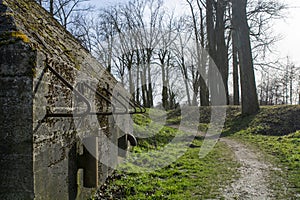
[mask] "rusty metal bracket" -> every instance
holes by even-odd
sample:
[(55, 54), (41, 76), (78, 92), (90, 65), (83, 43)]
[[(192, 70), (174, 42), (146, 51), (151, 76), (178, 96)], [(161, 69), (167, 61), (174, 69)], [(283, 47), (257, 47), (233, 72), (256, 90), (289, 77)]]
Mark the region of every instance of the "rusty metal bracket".
[[(89, 114), (96, 115), (107, 115), (118, 114), (116, 115), (121, 114), (127, 114), (129, 113), (128, 109), (123, 103), (108, 92), (112, 97), (113, 98), (117, 100), (115, 101), (117, 101), (123, 106), (125, 110), (124, 112), (120, 112), (116, 111), (116, 107), (109, 99), (93, 88), (89, 85), (83, 82), (80, 84), (82, 84), (93, 92), (98, 96), (100, 97), (107, 102), (112, 105), (113, 109), (113, 111), (111, 112), (105, 112), (107, 113), (99, 112), (91, 113)], [(109, 90), (103, 89), (107, 92)]]
[(91, 106), (89, 101), (75, 88), (63, 77), (53, 68), (48, 64), (46, 66), (60, 81), (75, 93), (75, 95), (76, 95), (81, 98), (82, 101), (85, 102), (85, 103), (87, 107), (85, 112), (81, 113), (48, 113), (47, 112), (46, 117), (82, 117), (86, 116), (90, 113), (91, 109)]
[[(132, 100), (127, 97), (125, 97), (119, 92), (116, 94), (121, 97), (123, 100), (127, 101), (134, 110), (135, 111), (130, 111), (127, 113), (125, 114), (141, 114), (146, 112), (146, 108), (139, 104), (133, 100)], [(124, 106), (126, 107), (121, 101), (114, 97), (110, 91), (105, 88), (103, 88), (108, 94), (109, 92), (109, 95), (113, 96), (116, 100)], [(138, 111), (136, 107), (138, 107), (139, 111)]]
[(86, 83), (82, 82), (81, 82), (76, 85), (81, 84), (93, 92), (98, 96), (108, 103), (112, 106), (112, 111), (108, 112), (91, 112), (91, 107), (90, 103), (87, 98), (70, 83), (57, 71), (51, 66), (47, 63), (51, 63), (53, 62), (48, 62), (48, 58), (46, 61), (46, 69), (48, 69), (67, 87), (86, 104), (86, 111), (81, 113), (51, 113), (47, 110), (46, 118), (49, 117), (84, 117), (88, 115), (110, 115), (117, 114), (115, 115), (130, 114), (138, 114), (145, 113), (146, 111), (145, 107), (132, 100), (127, 97), (123, 96), (119, 91), (117, 95), (127, 102), (128, 102), (133, 111), (130, 111), (124, 103), (113, 95), (109, 90), (105, 88), (100, 88), (102, 89), (110, 95), (114, 99), (119, 103), (121, 104), (124, 109), (124, 112), (116, 111), (116, 107), (112, 102), (111, 100), (106, 97)]

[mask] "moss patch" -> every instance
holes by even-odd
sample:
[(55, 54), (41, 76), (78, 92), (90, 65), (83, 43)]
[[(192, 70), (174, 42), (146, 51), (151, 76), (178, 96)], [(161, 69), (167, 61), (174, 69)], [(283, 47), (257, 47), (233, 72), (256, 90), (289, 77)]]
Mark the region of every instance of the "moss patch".
[(26, 43), (29, 43), (30, 41), (30, 39), (23, 33), (19, 31), (13, 31), (15, 32), (11, 32), (11, 36), (14, 38), (20, 39), (21, 40)]
[(3, 45), (12, 44), (16, 42), (21, 40), (22, 41), (25, 43), (30, 43), (30, 39), (23, 33), (20, 31), (13, 31), (11, 32), (5, 32), (1, 34), (0, 35), (0, 45)]

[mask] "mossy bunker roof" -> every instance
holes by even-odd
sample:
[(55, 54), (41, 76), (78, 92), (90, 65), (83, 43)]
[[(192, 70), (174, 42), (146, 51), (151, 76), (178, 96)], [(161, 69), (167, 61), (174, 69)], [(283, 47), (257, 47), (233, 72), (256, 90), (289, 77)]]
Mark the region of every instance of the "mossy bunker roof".
[(91, 77), (103, 82), (116, 84), (116, 81), (92, 55), (62, 26), (42, 7), (32, 0), (0, 0), (0, 46), (11, 44), (17, 42), (22, 42), (30, 46), (32, 50), (42, 52), (45, 57), (57, 60), (59, 62), (64, 63), (75, 70), (79, 70)]

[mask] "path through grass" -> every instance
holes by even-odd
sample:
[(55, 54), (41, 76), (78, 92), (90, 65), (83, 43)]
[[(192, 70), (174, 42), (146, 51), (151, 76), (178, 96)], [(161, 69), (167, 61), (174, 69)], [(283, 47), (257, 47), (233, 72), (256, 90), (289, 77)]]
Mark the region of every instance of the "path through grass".
[[(226, 186), (231, 183), (239, 177), (237, 170), (239, 165), (229, 147), (222, 143), (218, 143), (213, 150), (204, 159), (199, 159), (198, 154), (204, 138), (198, 137), (193, 142), (194, 148), (189, 147), (185, 154), (174, 162), (161, 169), (148, 173), (134, 173), (134, 166), (131, 165), (131, 172), (121, 171), (129, 165), (121, 165), (120, 168), (94, 196), (93, 199), (223, 199), (222, 192)], [(272, 186), (271, 190), (275, 192), (274, 196), (278, 199), (295, 199), (300, 198), (300, 138), (299, 134), (300, 124), (298, 118), (300, 115), (300, 106), (280, 106), (276, 107), (263, 107), (258, 115), (245, 117), (241, 116), (238, 107), (229, 107), (225, 128), (222, 136), (227, 137), (253, 147), (265, 154), (264, 158), (279, 168), (270, 173), (269, 181)], [(159, 150), (169, 143), (176, 134), (175, 129), (168, 127), (161, 127), (156, 124), (151, 122), (147, 116), (137, 115), (134, 120), (138, 126), (135, 125), (135, 134), (143, 133), (146, 134), (150, 133), (153, 137), (143, 139), (139, 139), (139, 146), (134, 149), (134, 153), (140, 153)], [(199, 108), (203, 113), (202, 117), (199, 122), (204, 131), (207, 126), (207, 119), (206, 115), (209, 116), (210, 108)], [(174, 117), (168, 118), (168, 123), (177, 125), (184, 116), (178, 117), (178, 111), (174, 111)], [(139, 161), (156, 162), (156, 159), (149, 157), (139, 157)], [(196, 108), (190, 112), (198, 112)], [(165, 157), (171, 156), (172, 152)]]

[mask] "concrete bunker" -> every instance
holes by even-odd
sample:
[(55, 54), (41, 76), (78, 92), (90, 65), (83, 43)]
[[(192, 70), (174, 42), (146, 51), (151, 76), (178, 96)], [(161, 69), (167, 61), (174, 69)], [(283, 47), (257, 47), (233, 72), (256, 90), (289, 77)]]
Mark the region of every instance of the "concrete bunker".
[(125, 156), (128, 144), (136, 145), (136, 140), (130, 131), (121, 130), (116, 123), (116, 116), (127, 116), (139, 112), (144, 112), (143, 108), (130, 101), (129, 95), (105, 69), (80, 45), (76, 39), (61, 26), (42, 8), (32, 0), (0, 0), (0, 122), (0, 168), (1, 172), (0, 199), (83, 199), (89, 196), (95, 187), (102, 183), (113, 170), (118, 161), (118, 156)]

